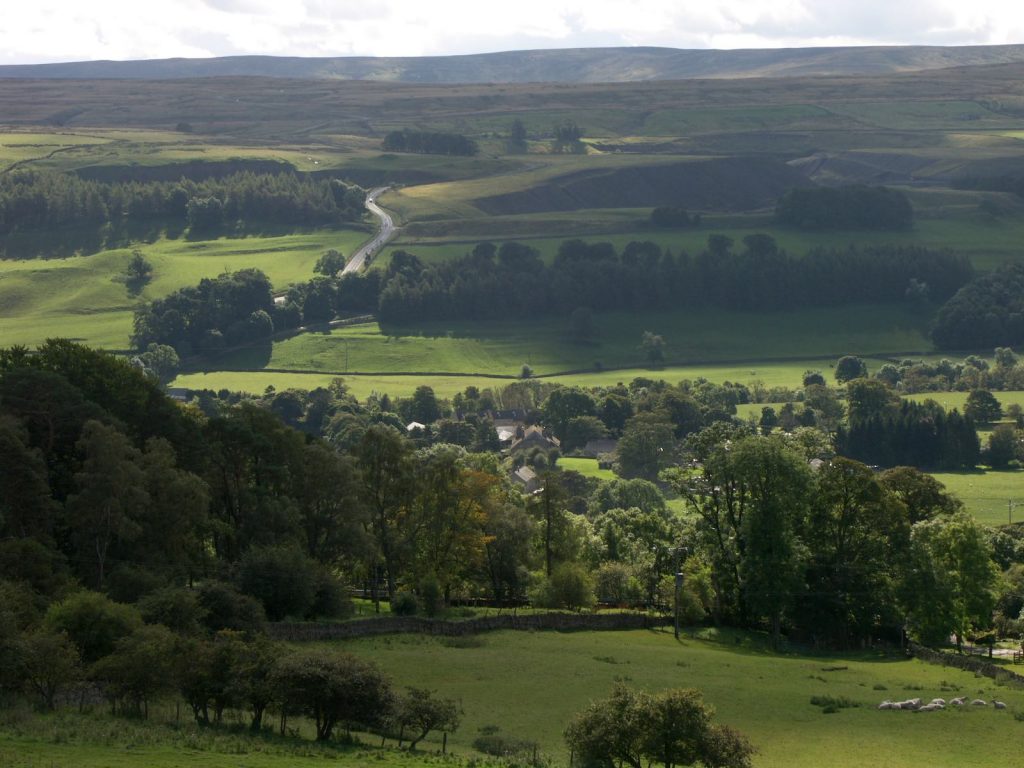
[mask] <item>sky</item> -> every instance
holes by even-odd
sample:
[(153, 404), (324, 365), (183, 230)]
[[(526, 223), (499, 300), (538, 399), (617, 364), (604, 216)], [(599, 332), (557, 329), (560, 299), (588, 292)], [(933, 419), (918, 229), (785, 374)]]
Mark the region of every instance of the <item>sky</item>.
[(855, 45), (958, 45), (1024, 43), (1024, 2), (1011, 0), (593, 0), (567, 2), (560, 0), (256, 0), (5, 0), (0, 15), (0, 64), (10, 64), (109, 59), (118, 60), (258, 54), (288, 56), (427, 56), (545, 48), (624, 46), (655, 46), (726, 49)]

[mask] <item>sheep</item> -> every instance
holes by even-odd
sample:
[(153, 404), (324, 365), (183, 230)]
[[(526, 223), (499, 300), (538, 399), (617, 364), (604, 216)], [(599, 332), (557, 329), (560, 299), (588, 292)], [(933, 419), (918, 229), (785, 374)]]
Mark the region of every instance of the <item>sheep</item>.
[(963, 706), (965, 703), (965, 697), (958, 697), (953, 699), (949, 702), (951, 705), (958, 706)]
[(931, 700), (930, 704), (935, 705), (940, 705), (944, 707), (946, 704), (946, 700), (945, 700), (941, 698), (933, 698), (935, 699)]
[(971, 706), (978, 706), (982, 707), (987, 706), (987, 701), (980, 699), (975, 699), (971, 701)]
[(1003, 702), (996, 700), (997, 701), (993, 701), (993, 706), (997, 709), (1005, 709), (1007, 705)]
[(923, 706), (916, 710), (918, 712), (929, 712), (934, 711), (938, 708), (935, 705), (929, 704)]
[(877, 709), (882, 710), (888, 710), (893, 708), (893, 702), (887, 700), (882, 702), (878, 705)]
[(922, 699), (916, 698), (894, 703), (892, 709), (910, 710), (918, 710), (922, 704)]

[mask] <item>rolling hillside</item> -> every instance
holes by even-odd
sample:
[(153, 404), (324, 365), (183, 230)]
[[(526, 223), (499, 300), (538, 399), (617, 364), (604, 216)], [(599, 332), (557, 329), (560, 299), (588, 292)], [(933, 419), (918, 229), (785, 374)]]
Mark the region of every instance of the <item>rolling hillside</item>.
[(202, 59), (167, 59), (136, 61), (104, 61), (0, 66), (1, 78), (122, 79), (168, 79), (222, 76), (258, 76), (309, 79), (367, 80), (412, 83), (511, 83), (544, 82), (585, 83), (708, 78), (784, 77), (818, 75), (864, 75), (1019, 62), (1024, 60), (1023, 45), (947, 47), (901, 46), (725, 50), (693, 50), (647, 47), (515, 51), (455, 56), (415, 57), (341, 57), (319, 58), (257, 56), (237, 56)]

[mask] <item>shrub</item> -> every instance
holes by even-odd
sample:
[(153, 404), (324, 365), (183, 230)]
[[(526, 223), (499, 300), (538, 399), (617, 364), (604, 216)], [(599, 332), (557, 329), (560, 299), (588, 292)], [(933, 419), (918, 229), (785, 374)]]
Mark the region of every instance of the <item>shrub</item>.
[(426, 616), (433, 617), (439, 614), (442, 610), (444, 606), (444, 598), (443, 591), (437, 577), (433, 575), (430, 575), (421, 580), (418, 592), (422, 609)]
[(251, 596), (242, 594), (231, 585), (222, 582), (212, 581), (199, 586), (198, 602), (205, 612), (202, 622), (208, 631), (215, 632), (222, 630), (229, 630), (247, 632), (255, 632), (261, 630), (266, 620), (266, 615), (260, 603)]
[(836, 713), (841, 709), (858, 707), (860, 704), (845, 697), (837, 697), (829, 695), (816, 695), (811, 697), (810, 702), (811, 704), (822, 708), (822, 712), (826, 714)]
[(485, 754), (497, 757), (524, 757), (531, 756), (537, 749), (537, 742), (517, 738), (494, 733), (480, 735), (472, 741), (472, 745), (474, 749)]
[(352, 602), (341, 579), (327, 568), (321, 566), (316, 573), (314, 600), (309, 612), (309, 617), (332, 618), (338, 618), (352, 615), (354, 608)]
[(146, 624), (160, 624), (180, 634), (187, 635), (195, 635), (201, 632), (207, 611), (200, 603), (197, 594), (192, 590), (176, 587), (166, 587), (144, 597), (137, 605)]
[(372, 728), (383, 724), (393, 708), (393, 697), (389, 682), (375, 665), (345, 653), (334, 653), (314, 650), (298, 652), (280, 660), (272, 675), (278, 700), (282, 702), (286, 712), (305, 714), (315, 720), (317, 741), (329, 740), (336, 725), (340, 723)]
[(44, 618), (44, 629), (54, 633), (65, 633), (78, 650), (84, 663), (91, 664), (113, 652), (118, 641), (136, 631), (142, 624), (141, 616), (134, 607), (114, 602), (104, 595), (88, 591), (81, 591), (50, 607)]
[(313, 606), (316, 595), (316, 564), (295, 547), (279, 547), (255, 548), (244, 554), (240, 565), (239, 585), (242, 592), (258, 599), (263, 606), (269, 621), (279, 621), (287, 617), (305, 617)]
[(533, 592), (532, 601), (540, 607), (553, 608), (566, 608), (572, 610), (578, 610), (592, 608), (596, 602), (593, 578), (587, 569), (577, 563), (567, 562), (561, 564), (554, 569), (550, 578), (545, 578)]
[(411, 616), (416, 615), (419, 611), (419, 602), (413, 593), (405, 591), (397, 592), (391, 603), (391, 612), (396, 615), (401, 616)]
[(106, 696), (122, 714), (144, 717), (148, 715), (148, 702), (157, 695), (170, 689), (174, 678), (173, 672), (175, 639), (171, 632), (164, 627), (157, 625), (142, 628), (117, 642), (114, 652), (94, 665), (91, 676), (99, 682)]

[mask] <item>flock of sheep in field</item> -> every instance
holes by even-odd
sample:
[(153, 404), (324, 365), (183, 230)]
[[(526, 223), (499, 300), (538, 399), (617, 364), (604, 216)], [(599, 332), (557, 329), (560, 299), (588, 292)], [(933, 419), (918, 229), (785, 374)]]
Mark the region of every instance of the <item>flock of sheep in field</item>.
[[(936, 698), (925, 704), (921, 698), (915, 698), (896, 702), (888, 700), (884, 701), (878, 705), (877, 710), (906, 710), (918, 712), (928, 712), (947, 709), (947, 701), (941, 698)], [(982, 699), (974, 699), (969, 701), (964, 697), (958, 697), (950, 700), (948, 706), (957, 707), (967, 706), (982, 707), (987, 707), (989, 703)], [(993, 701), (992, 704), (995, 709), (1006, 709), (1006, 704), (1000, 701)]]

